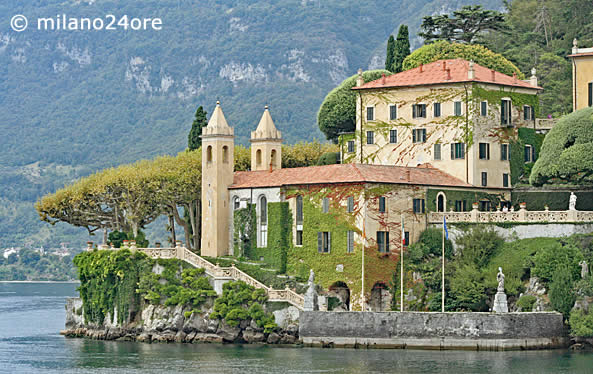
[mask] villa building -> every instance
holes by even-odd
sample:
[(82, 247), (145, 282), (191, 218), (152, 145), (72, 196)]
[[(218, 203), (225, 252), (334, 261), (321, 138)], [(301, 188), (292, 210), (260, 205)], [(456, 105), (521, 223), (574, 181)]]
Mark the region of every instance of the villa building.
[(578, 48), (578, 43), (576, 39), (573, 42), (572, 54), (568, 56), (572, 59), (573, 105), (573, 111), (593, 106), (593, 48)]

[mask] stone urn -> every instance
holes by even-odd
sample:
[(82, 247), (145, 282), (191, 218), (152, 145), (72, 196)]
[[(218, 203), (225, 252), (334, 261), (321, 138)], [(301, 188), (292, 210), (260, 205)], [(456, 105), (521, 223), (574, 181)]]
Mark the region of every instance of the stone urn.
[(521, 202), (519, 205), (521, 210), (525, 210), (527, 206), (528, 205), (524, 202)]

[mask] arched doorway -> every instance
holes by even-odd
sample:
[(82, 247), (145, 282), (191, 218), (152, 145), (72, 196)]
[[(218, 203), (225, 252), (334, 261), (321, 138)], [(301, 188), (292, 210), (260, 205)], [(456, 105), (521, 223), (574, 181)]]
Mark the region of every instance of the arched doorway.
[(387, 311), (391, 309), (391, 299), (392, 297), (388, 287), (384, 282), (378, 282), (375, 283), (371, 290), (371, 297), (369, 301), (369, 305), (370, 311), (377, 312), (383, 311)]
[(337, 281), (330, 286), (327, 294), (328, 302), (328, 311), (350, 311), (350, 290), (346, 283), (341, 281)]
[(444, 193), (443, 192), (439, 192), (437, 195), (437, 212), (445, 212), (446, 208), (446, 197)]

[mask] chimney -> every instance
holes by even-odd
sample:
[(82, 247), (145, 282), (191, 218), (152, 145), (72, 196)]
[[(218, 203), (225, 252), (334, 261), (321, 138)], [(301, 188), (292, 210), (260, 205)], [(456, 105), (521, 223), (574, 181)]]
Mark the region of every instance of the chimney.
[(408, 168), (408, 170), (406, 170), (406, 180), (407, 182), (411, 182), (411, 172)]
[(382, 81), (381, 79), (382, 85), (385, 85), (386, 81), (386, 77), (384, 73), (382, 75)]
[(472, 59), (469, 63), (468, 75), (468, 79), (471, 80), (475, 79), (475, 76), (474, 63)]
[(363, 72), (361, 68), (359, 68), (358, 71), (358, 75), (356, 83), (357, 87), (363, 86), (364, 82), (362, 75)]
[(451, 80), (451, 70), (452, 69), (448, 68), (446, 69), (447, 77), (446, 79), (448, 80)]
[(422, 73), (423, 71), (423, 65), (424, 64), (420, 63), (419, 68), (419, 72)]
[(446, 61), (442, 61), (442, 70), (445, 71), (446, 69)]
[(495, 70), (491, 70), (491, 79), (494, 83), (495, 79)]
[(538, 80), (536, 74), (536, 70), (534, 66), (531, 71), (531, 75), (529, 83), (533, 86), (536, 87), (538, 86)]

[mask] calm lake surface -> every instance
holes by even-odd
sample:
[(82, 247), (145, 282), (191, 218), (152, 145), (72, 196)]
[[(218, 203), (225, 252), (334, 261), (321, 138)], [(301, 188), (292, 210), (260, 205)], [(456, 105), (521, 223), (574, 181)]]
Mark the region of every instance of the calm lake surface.
[(407, 350), (367, 350), (263, 347), (226, 345), (147, 344), (141, 343), (95, 341), (80, 339), (67, 339), (59, 335), (59, 330), (64, 328), (66, 296), (77, 296), (76, 284), (50, 283), (0, 283), (0, 373), (175, 373), (179, 372), (202, 373), (433, 373), (593, 373), (593, 354), (563, 350), (518, 352), (417, 351)]

